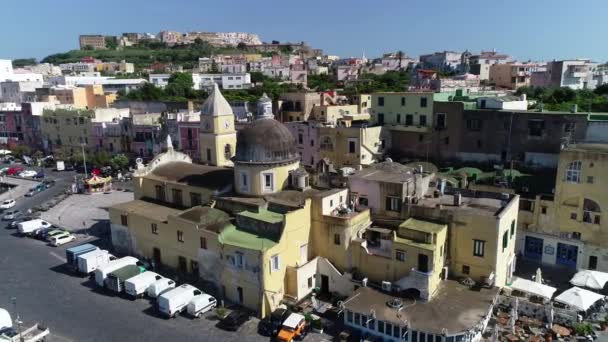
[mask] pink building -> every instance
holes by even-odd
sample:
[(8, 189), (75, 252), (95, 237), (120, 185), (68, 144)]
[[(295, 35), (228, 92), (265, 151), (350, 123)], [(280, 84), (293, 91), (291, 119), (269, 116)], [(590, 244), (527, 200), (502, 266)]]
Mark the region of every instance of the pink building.
[(199, 138), (200, 121), (182, 121), (178, 122), (179, 146), (180, 150), (184, 153), (191, 157), (193, 161), (200, 161)]
[(34, 103), (24, 103), (20, 105), (0, 107), (0, 145), (10, 148), (21, 144), (29, 146), (33, 150), (38, 149), (42, 149), (43, 145), (40, 120), (41, 118), (41, 108), (37, 108)]
[(317, 123), (313, 121), (301, 121), (299, 122), (285, 122), (286, 126), (295, 138), (296, 148), (301, 158), (302, 165), (309, 167), (314, 167), (319, 160), (318, 151)]

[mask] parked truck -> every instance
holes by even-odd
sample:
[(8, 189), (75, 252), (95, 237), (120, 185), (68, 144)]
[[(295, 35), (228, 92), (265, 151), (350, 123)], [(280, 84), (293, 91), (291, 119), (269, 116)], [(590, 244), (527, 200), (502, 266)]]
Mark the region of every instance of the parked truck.
[(44, 220), (40, 219), (33, 219), (35, 220), (26, 221), (18, 223), (18, 230), (19, 234), (24, 235), (30, 235), (34, 234), (37, 230), (44, 228), (48, 228), (52, 226), (51, 225), (50, 223)]
[(82, 254), (77, 257), (77, 271), (82, 274), (86, 275), (91, 273), (100, 267), (108, 263), (113, 260), (115, 260), (114, 256), (110, 254), (107, 250), (102, 250), (98, 249), (96, 250)]
[(78, 267), (78, 256), (84, 254), (100, 249), (96, 246), (91, 244), (84, 244), (66, 249), (66, 258), (68, 267), (75, 269), (79, 268)]
[(107, 278), (105, 280), (105, 287), (110, 290), (119, 293), (123, 291), (124, 287), (124, 282), (129, 279), (146, 271), (145, 267), (134, 265), (128, 265), (123, 267), (108, 274)]
[(124, 289), (126, 294), (132, 298), (135, 299), (143, 296), (144, 294), (150, 286), (152, 284), (158, 280), (164, 279), (158, 273), (147, 271), (128, 279), (124, 283)]
[(65, 169), (65, 165), (64, 161), (57, 161), (56, 164), (56, 170), (59, 171), (64, 171)]
[(105, 280), (108, 275), (113, 272), (125, 266), (132, 265), (136, 265), (140, 264), (139, 259), (132, 257), (129, 256), (111, 261), (95, 270), (95, 280), (98, 286), (103, 287), (105, 284)]
[(181, 312), (187, 309), (187, 306), (192, 299), (196, 296), (203, 294), (203, 292), (191, 285), (187, 284), (184, 284), (162, 294), (157, 299), (159, 311), (166, 317), (174, 317)]
[(12, 320), (8, 311), (0, 308), (0, 342), (34, 342), (43, 341), (50, 332), (48, 328), (37, 323), (30, 327), (26, 328), (15, 329), (12, 325)]

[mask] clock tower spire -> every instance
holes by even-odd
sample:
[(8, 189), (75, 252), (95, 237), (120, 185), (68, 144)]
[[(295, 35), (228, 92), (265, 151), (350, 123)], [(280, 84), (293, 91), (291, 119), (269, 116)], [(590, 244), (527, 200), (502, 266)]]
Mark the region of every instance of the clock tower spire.
[(201, 107), (200, 122), (199, 144), (201, 156), (201, 162), (207, 164), (217, 166), (234, 166), (231, 159), (234, 155), (236, 147), (236, 131), (234, 125), (235, 117), (231, 107), (221, 93), (217, 84), (214, 84), (213, 90)]

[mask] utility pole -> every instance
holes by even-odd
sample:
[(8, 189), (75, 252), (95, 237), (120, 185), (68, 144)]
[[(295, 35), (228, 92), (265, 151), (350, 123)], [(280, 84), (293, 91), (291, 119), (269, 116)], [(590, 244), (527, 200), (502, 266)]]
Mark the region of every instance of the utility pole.
[(82, 150), (83, 159), (84, 171), (84, 177), (86, 180), (88, 172), (87, 171), (86, 160), (85, 147), (84, 149), (85, 144), (83, 143), (81, 144)]

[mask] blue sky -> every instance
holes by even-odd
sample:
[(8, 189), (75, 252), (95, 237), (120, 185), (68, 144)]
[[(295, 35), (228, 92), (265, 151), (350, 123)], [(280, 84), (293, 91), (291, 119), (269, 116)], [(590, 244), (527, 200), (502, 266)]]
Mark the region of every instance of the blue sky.
[(100, 2), (67, 0), (35, 0), (25, 1), (9, 0), (2, 2), (3, 19), (0, 23), (0, 58), (44, 57), (49, 54), (77, 48), (77, 35), (83, 33), (119, 34), (123, 32), (157, 32), (163, 29), (183, 31), (245, 31), (259, 34), (264, 41), (308, 41), (312, 46), (323, 48), (326, 53), (344, 56), (360, 56), (364, 50), (368, 57), (400, 49), (413, 56), (446, 49), (461, 51), (468, 49), (473, 52), (492, 49), (508, 53), (521, 60), (539, 60), (586, 57), (602, 62), (608, 61), (608, 28), (605, 17), (608, 7), (608, 0), (573, 1), (569, 0), (468, 0), (464, 1), (444, 0), (350, 0), (346, 1), (316, 0), (299, 1), (287, 0), (105, 0)]

